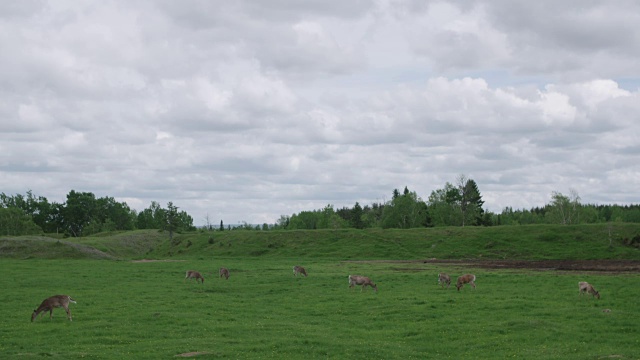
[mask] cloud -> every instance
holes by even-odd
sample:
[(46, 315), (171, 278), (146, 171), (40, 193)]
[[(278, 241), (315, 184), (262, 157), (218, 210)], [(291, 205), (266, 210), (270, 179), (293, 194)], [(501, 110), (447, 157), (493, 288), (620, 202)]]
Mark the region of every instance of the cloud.
[(96, 4), (32, 1), (0, 5), (0, 46), (7, 50), (0, 59), (0, 192), (10, 194), (32, 192), (62, 203), (70, 190), (94, 192), (98, 196), (112, 196), (141, 211), (153, 201), (174, 203), (202, 224), (207, 213), (214, 222), (273, 223), (282, 215), (321, 208), (330, 203), (338, 207), (389, 200), (393, 189), (407, 186), (423, 198), (463, 173), (477, 181), (488, 210), (543, 206), (553, 191), (577, 190), (584, 202), (613, 203), (638, 203), (638, 114), (640, 105), (638, 5), (632, 1), (613, 4), (538, 2), (486, 1), (463, 5), (437, 1), (283, 1), (229, 2), (118, 1)]

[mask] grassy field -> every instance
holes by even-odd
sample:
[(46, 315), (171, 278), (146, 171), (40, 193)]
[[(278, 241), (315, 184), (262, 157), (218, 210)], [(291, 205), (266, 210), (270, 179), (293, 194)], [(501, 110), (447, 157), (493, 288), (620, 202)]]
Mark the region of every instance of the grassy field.
[[(0, 358), (117, 358), (156, 359), (187, 355), (202, 358), (261, 359), (422, 359), (426, 358), (479, 359), (639, 359), (640, 351), (639, 273), (615, 273), (475, 269), (452, 264), (389, 261), (403, 259), (617, 259), (640, 260), (640, 250), (624, 245), (624, 239), (639, 235), (638, 225), (618, 224), (611, 229), (608, 225), (567, 227), (557, 226), (396, 230), (283, 231), (263, 232), (242, 231), (181, 233), (171, 244), (164, 233), (153, 230), (109, 234), (77, 239), (53, 239), (45, 237), (0, 237), (0, 300)], [(69, 323), (62, 308), (54, 310), (53, 321), (46, 315), (31, 323), (30, 315), (43, 299), (54, 294), (69, 294), (78, 301), (70, 306), (75, 320)], [(443, 290), (435, 284), (440, 271), (456, 276), (469, 272), (477, 274), (477, 289)], [(348, 274), (369, 275), (378, 285), (379, 291), (348, 289)], [(578, 295), (578, 281), (589, 281), (601, 292), (601, 300)], [(206, 283), (184, 282), (184, 271), (192, 269), (205, 273)], [(306, 266), (309, 278), (293, 277), (292, 265)], [(223, 265), (231, 270), (230, 280), (217, 279), (217, 269)], [(151, 262), (130, 261), (145, 258), (160, 260)]]
[(525, 259), (529, 260), (550, 259), (629, 259), (640, 260), (640, 249), (623, 245), (625, 240), (640, 235), (640, 224), (598, 224), (573, 226), (551, 225), (486, 227), (468, 227), (428, 228), (403, 230), (393, 229), (289, 231), (247, 231), (201, 232), (181, 235), (173, 245), (166, 241), (156, 245), (149, 255), (157, 257), (197, 257), (203, 254), (232, 257), (316, 258), (337, 259), (415, 259), (428, 258), (451, 259)]
[[(612, 275), (452, 268), (416, 263), (318, 261), (306, 260), (309, 278), (292, 277), (292, 260), (280, 259), (212, 258), (208, 260), (145, 262), (95, 260), (4, 260), (0, 261), (2, 296), (0, 339), (0, 357), (35, 358), (166, 358), (188, 353), (201, 358), (292, 358), (396, 359), (453, 358), (493, 359), (500, 358), (590, 359), (611, 358), (634, 359), (640, 358), (640, 309), (637, 305), (639, 274)], [(70, 306), (75, 320), (69, 323), (62, 309), (56, 309), (52, 321), (46, 315), (30, 323), (30, 314), (44, 298), (59, 293), (72, 295), (78, 302)], [(437, 274), (440, 270), (456, 275), (471, 271), (477, 275), (477, 289), (443, 290), (436, 285)], [(185, 269), (195, 269), (206, 273), (216, 271), (219, 266), (227, 266), (232, 274), (228, 281), (207, 274), (204, 285), (183, 281)], [(372, 276), (380, 291), (348, 289), (347, 275), (351, 273)], [(593, 283), (603, 296), (600, 300), (578, 295), (577, 284), (581, 279)]]
[(207, 259), (212, 256), (242, 258), (303, 258), (340, 260), (375, 259), (507, 259), (530, 260), (553, 259), (617, 259), (640, 260), (640, 248), (625, 245), (625, 240), (640, 236), (640, 224), (614, 223), (570, 226), (556, 225), (428, 228), (401, 230), (397, 229), (268, 231), (200, 231), (176, 235), (171, 243), (168, 238), (168, 233), (155, 230), (143, 230), (100, 234), (88, 237), (59, 239), (42, 236), (0, 237), (0, 258), (25, 259), (37, 258), (58, 259), (129, 259), (152, 258)]

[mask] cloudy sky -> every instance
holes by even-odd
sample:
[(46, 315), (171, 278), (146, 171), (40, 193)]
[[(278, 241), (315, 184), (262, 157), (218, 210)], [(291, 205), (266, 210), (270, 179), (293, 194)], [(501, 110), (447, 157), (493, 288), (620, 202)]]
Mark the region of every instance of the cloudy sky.
[(214, 223), (275, 223), (279, 217), (332, 204), (336, 208), (389, 200), (394, 189), (407, 187), (426, 200), (432, 192), (463, 174), (477, 182), (487, 210), (499, 212), (506, 206), (525, 208), (547, 204), (553, 191), (579, 193), (583, 203), (640, 204), (640, 1), (479, 0), (470, 2), (393, 0), (129, 1), (0, 1), (0, 192), (10, 195), (32, 193), (62, 204), (70, 190), (92, 192), (98, 197), (111, 196), (140, 211), (156, 200), (164, 206), (170, 201), (193, 216), (196, 225), (204, 224), (206, 216)]

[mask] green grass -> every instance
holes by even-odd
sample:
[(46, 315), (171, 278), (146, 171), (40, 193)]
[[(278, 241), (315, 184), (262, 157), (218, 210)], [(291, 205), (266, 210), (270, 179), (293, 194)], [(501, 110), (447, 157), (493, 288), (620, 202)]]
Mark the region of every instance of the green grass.
[(393, 229), (289, 231), (246, 231), (198, 232), (180, 235), (174, 245), (166, 241), (158, 245), (147, 255), (159, 258), (171, 257), (184, 258), (197, 258), (204, 254), (233, 257), (313, 258), (340, 259), (417, 259), (428, 258), (451, 259), (524, 259), (532, 260), (551, 259), (625, 259), (640, 260), (640, 249), (623, 245), (623, 239), (640, 235), (640, 224), (612, 224), (612, 242), (610, 247), (607, 224), (569, 226), (556, 225), (430, 228), (402, 230)]
[[(144, 230), (99, 234), (91, 237), (59, 239), (42, 236), (0, 237), (0, 258), (24, 259), (29, 258), (60, 258), (123, 259), (160, 258), (197, 259), (213, 255), (221, 257), (344, 259), (506, 259), (531, 260), (554, 259), (617, 259), (640, 260), (640, 248), (624, 245), (624, 240), (640, 235), (640, 224), (614, 223), (570, 226), (554, 225), (428, 228), (404, 230), (394, 229), (287, 231), (199, 231), (176, 235), (172, 243), (168, 238), (168, 233), (155, 230)], [(609, 240), (609, 226), (612, 234)]]
[(138, 230), (133, 231), (106, 233), (88, 237), (63, 239), (56, 235), (42, 236), (10, 236), (0, 237), (0, 258), (26, 259), (31, 258), (60, 259), (128, 259), (140, 257), (147, 253), (156, 246), (166, 241), (167, 236), (157, 230)]
[[(437, 265), (432, 263), (375, 261), (371, 260), (443, 258), (447, 259), (640, 259), (639, 250), (623, 245), (623, 240), (640, 234), (639, 225), (615, 223), (610, 247), (607, 225), (474, 228), (446, 228), (403, 230), (275, 231), (260, 232), (248, 231), (180, 233), (171, 245), (165, 232), (147, 231), (115, 233), (77, 239), (54, 239), (46, 237), (0, 237), (0, 319), (0, 358), (114, 358), (159, 359), (196, 351), (199, 358), (262, 359), (422, 359), (426, 358), (479, 359), (517, 358), (522, 359), (640, 359), (640, 309), (637, 305), (640, 274), (608, 274), (592, 272), (529, 271), (472, 269), (457, 265)], [(67, 321), (63, 309), (55, 309), (53, 321), (46, 315), (30, 323), (31, 313), (45, 297), (57, 294), (71, 294), (79, 303), (70, 305), (75, 321)], [(437, 274), (444, 271), (456, 276), (469, 272), (477, 274), (478, 289), (442, 290), (436, 284)], [(367, 275), (378, 284), (379, 292), (348, 289), (347, 274)], [(602, 295), (601, 300), (578, 296), (577, 281), (590, 281)], [(205, 285), (183, 281), (185, 271), (192, 269), (205, 273)], [(310, 277), (297, 279), (292, 273), (292, 265), (305, 265)], [(217, 279), (217, 269), (223, 265), (231, 270), (230, 280)], [(127, 259), (156, 258), (163, 262), (132, 262)]]
[[(640, 309), (637, 305), (639, 274), (612, 275), (527, 271), (490, 271), (437, 266), (421, 263), (349, 262), (322, 260), (305, 262), (309, 278), (293, 278), (290, 261), (265, 258), (211, 258), (207, 260), (139, 263), (119, 261), (73, 260), (4, 260), (0, 261), (2, 296), (0, 339), (0, 357), (42, 358), (165, 358), (189, 352), (202, 352), (200, 358), (305, 358), (384, 359), (465, 358), (482, 359), (510, 358), (587, 359), (610, 358), (634, 359), (640, 357)], [(72, 295), (78, 302), (70, 306), (75, 321), (67, 322), (63, 309), (56, 309), (52, 321), (46, 315), (30, 323), (31, 311), (46, 297), (59, 293)], [(442, 290), (435, 283), (440, 270), (457, 275), (470, 271), (478, 276), (476, 291), (470, 288)], [(207, 274), (204, 285), (183, 281), (185, 269), (213, 272), (220, 266), (227, 266), (232, 274), (228, 281)], [(378, 284), (379, 292), (348, 289), (347, 276), (350, 272), (370, 276)], [(603, 296), (600, 300), (578, 296), (577, 282), (582, 280), (592, 282)]]

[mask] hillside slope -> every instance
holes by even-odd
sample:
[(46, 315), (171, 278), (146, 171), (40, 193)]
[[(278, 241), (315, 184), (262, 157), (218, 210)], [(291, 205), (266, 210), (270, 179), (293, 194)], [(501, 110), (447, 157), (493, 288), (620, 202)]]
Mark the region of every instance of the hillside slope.
[(600, 259), (640, 261), (640, 248), (626, 245), (629, 239), (640, 237), (640, 224), (615, 224), (578, 225), (572, 226), (551, 225), (429, 228), (401, 230), (397, 229), (274, 231), (200, 231), (176, 235), (171, 243), (167, 234), (156, 230), (142, 230), (104, 234), (83, 238), (53, 239), (42, 236), (0, 237), (0, 258), (59, 258), (116, 259), (167, 258), (264, 257), (300, 259), (314, 259), (319, 258), (345, 260), (372, 259), (479, 259), (508, 260), (587, 260)]
[(4, 237), (0, 238), (0, 258), (26, 259), (30, 258), (51, 259), (59, 259), (63, 258), (74, 259), (107, 259), (112, 260), (117, 258), (115, 257), (89, 246), (75, 243), (63, 240), (50, 238), (41, 236), (22, 236), (20, 237)]
[(43, 236), (0, 237), (0, 258), (25, 259), (29, 258), (58, 259), (62, 258), (73, 259), (109, 259), (107, 260), (137, 258), (143, 256), (167, 239), (167, 235), (156, 230), (137, 230), (130, 231), (98, 234), (90, 237), (61, 239)]
[(280, 231), (246, 231), (200, 232), (181, 235), (171, 244), (166, 240), (148, 255), (160, 258), (169, 257), (244, 257), (259, 256), (293, 258), (374, 259), (422, 259), (427, 258), (450, 259), (507, 259), (530, 260), (557, 259), (619, 259), (640, 260), (640, 249), (625, 245), (625, 240), (640, 235), (640, 224), (599, 224), (570, 226), (550, 225), (484, 227), (462, 227), (410, 229), (406, 230), (393, 229)]

